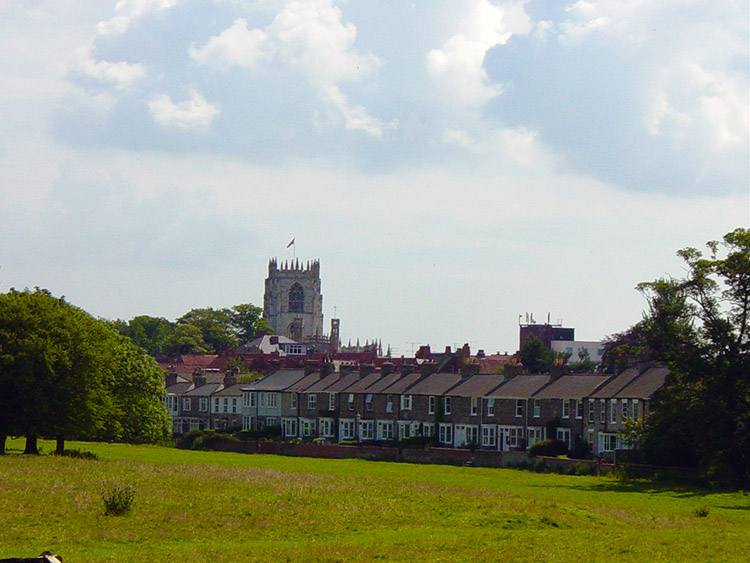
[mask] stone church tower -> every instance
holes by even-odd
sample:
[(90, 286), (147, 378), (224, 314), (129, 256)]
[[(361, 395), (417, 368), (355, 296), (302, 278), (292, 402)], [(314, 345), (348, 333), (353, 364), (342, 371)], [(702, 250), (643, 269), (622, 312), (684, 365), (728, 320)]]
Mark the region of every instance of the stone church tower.
[(301, 266), (299, 260), (289, 263), (285, 262), (279, 267), (275, 258), (269, 260), (268, 275), (265, 281), (264, 314), (268, 325), (276, 334), (288, 337), (300, 343), (310, 338), (320, 338), (323, 334), (322, 299), (319, 260), (313, 261)]

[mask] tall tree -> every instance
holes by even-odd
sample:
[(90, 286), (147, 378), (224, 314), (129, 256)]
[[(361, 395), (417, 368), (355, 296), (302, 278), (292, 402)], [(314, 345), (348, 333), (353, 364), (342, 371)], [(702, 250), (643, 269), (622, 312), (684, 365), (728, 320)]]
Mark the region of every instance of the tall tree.
[(239, 344), (233, 324), (233, 312), (229, 309), (198, 308), (190, 311), (177, 320), (178, 327), (182, 325), (190, 325), (199, 329), (203, 340), (209, 353), (218, 353), (235, 347)]
[(233, 306), (231, 309), (232, 313), (232, 325), (241, 344), (256, 338), (256, 334), (261, 333), (268, 334), (272, 332), (263, 316), (263, 309), (251, 304), (247, 303)]
[(541, 340), (532, 333), (526, 339), (523, 344), (520, 351), (520, 360), (526, 370), (530, 373), (547, 373), (555, 360), (555, 356), (554, 352), (547, 348)]
[(647, 421), (644, 449), (653, 461), (672, 464), (697, 464), (714, 476), (747, 481), (750, 477), (750, 326), (750, 229), (739, 228), (725, 235), (721, 242), (707, 242), (708, 256), (693, 247), (681, 250), (677, 253), (685, 261), (687, 276), (679, 279), (662, 279), (637, 286), (647, 299), (649, 308), (637, 330), (655, 358), (666, 361), (672, 370), (667, 382), (655, 397), (652, 414)]

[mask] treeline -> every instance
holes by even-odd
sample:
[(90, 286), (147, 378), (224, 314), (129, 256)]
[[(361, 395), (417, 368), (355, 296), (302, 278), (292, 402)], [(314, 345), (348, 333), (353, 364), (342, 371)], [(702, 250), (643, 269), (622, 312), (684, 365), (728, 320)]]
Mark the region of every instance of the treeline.
[(113, 321), (112, 325), (120, 334), (129, 338), (155, 358), (172, 357), (187, 354), (215, 354), (232, 349), (255, 338), (258, 333), (271, 333), (263, 316), (263, 310), (251, 304), (241, 304), (228, 308), (217, 309), (209, 308), (199, 308), (193, 309), (173, 322), (163, 318), (144, 315), (137, 316), (127, 322), (122, 320)]
[(0, 453), (4, 453), (7, 436), (26, 436), (26, 453), (37, 453), (37, 438), (57, 439), (57, 453), (63, 453), (65, 439), (83, 439), (151, 443), (167, 436), (169, 420), (163, 404), (163, 372), (153, 359), (129, 339), (119, 334), (109, 322), (99, 320), (45, 290), (10, 291), (0, 295)]

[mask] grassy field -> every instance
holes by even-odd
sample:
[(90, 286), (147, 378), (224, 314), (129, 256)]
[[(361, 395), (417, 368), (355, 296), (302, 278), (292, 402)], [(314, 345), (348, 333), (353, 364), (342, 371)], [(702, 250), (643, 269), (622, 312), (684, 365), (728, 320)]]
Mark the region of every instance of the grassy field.
[[(661, 487), (645, 483), (621, 483), (612, 478), (547, 475), (511, 470), (417, 465), (346, 460), (327, 460), (186, 451), (160, 447), (73, 443), (67, 446), (97, 453), (99, 461), (45, 455), (34, 457), (19, 455), (22, 442), (10, 442), (10, 455), (0, 458), (0, 557), (36, 555), (47, 548), (61, 554), (67, 563), (92, 562), (370, 561), (377, 560), (404, 561), (747, 561), (750, 556), (750, 494)], [(124, 516), (104, 516), (102, 490), (110, 484), (128, 484), (137, 491), (133, 512)], [(50, 452), (54, 445), (42, 442), (44, 451)]]

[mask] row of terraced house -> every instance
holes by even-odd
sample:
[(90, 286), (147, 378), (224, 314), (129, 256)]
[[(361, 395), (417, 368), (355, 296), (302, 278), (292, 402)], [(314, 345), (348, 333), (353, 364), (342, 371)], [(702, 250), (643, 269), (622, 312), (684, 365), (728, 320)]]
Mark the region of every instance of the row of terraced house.
[(559, 439), (572, 449), (584, 443), (591, 453), (607, 457), (617, 449), (627, 448), (621, 437), (626, 421), (640, 419), (647, 413), (652, 396), (663, 384), (668, 371), (663, 365), (646, 363), (630, 367), (615, 375), (589, 374), (568, 374), (561, 368), (549, 375), (440, 373), (435, 362), (425, 361), (417, 365), (406, 364), (397, 369), (387, 361), (379, 366), (323, 363), (317, 366), (313, 361), (301, 369), (279, 369), (252, 384), (237, 383), (232, 373), (220, 374), (197, 373), (191, 382), (167, 378), (167, 404), (176, 434), (198, 428), (228, 428), (241, 426), (245, 429), (280, 426), (282, 438), (317, 439), (333, 442), (383, 442), (412, 437), (433, 437), (441, 446), (466, 447), (503, 451), (524, 450), (534, 443), (549, 438)]

